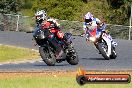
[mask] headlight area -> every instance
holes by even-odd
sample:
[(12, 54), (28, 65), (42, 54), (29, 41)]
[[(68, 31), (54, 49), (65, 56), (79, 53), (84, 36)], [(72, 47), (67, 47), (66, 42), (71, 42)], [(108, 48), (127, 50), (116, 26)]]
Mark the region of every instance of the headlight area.
[(96, 37), (89, 37), (89, 40), (93, 42), (97, 41), (96, 40)]

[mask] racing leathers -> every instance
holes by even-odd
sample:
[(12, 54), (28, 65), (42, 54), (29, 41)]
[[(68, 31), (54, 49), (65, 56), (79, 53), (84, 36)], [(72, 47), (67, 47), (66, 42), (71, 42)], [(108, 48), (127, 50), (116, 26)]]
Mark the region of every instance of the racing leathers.
[(42, 24), (42, 29), (45, 29), (46, 28), (50, 30), (50, 32), (52, 32), (56, 37), (60, 44), (61, 43), (62, 45), (66, 45), (67, 47), (68, 43), (65, 38), (64, 34), (60, 29), (59, 25), (56, 20), (52, 19), (49, 19), (43, 23)]

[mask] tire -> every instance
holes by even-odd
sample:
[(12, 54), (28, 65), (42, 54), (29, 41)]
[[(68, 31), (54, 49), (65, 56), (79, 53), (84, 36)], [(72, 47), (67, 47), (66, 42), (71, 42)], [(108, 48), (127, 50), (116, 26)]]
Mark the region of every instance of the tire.
[[(68, 54), (66, 58), (67, 62), (72, 65), (77, 65), (79, 61), (77, 53), (73, 47), (71, 49), (71, 46), (69, 50), (68, 48)], [(73, 51), (74, 51), (74, 52), (73, 53)]]
[(116, 50), (115, 52), (115, 47), (112, 47), (112, 54), (110, 55), (110, 59), (116, 59), (117, 55)]
[(98, 43), (98, 45), (97, 43), (98, 49), (102, 55), (106, 60), (109, 60), (111, 58), (107, 56), (106, 53), (102, 47), (103, 46), (102, 43)]
[(79, 85), (83, 85), (86, 84), (86, 78), (82, 75), (79, 76), (78, 77), (77, 75), (76, 80)]
[(52, 51), (47, 49), (48, 48), (43, 47), (39, 47), (39, 52), (41, 57), (45, 63), (49, 66), (54, 66), (56, 62), (56, 60), (53, 52)]

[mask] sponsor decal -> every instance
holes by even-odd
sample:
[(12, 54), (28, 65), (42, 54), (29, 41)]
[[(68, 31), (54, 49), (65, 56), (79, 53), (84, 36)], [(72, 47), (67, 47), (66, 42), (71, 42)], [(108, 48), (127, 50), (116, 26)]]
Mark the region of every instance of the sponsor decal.
[(131, 76), (128, 74), (87, 74), (86, 71), (79, 68), (78, 72), (77, 73), (76, 80), (79, 85), (82, 85), (88, 83), (104, 83), (102, 84), (107, 83), (119, 83), (117, 84), (122, 83), (120, 84), (125, 83), (130, 83), (131, 81)]

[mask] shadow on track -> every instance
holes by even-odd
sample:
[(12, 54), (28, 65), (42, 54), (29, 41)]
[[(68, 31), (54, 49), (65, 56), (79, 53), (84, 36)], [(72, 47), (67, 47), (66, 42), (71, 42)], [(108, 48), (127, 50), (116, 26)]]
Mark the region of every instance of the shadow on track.
[(81, 59), (88, 60), (106, 60), (103, 58), (83, 58)]
[(36, 64), (38, 65), (33, 65), (36, 66), (41, 67), (41, 66), (54, 67), (64, 66), (68, 66), (70, 64), (57, 64), (53, 66), (49, 66), (45, 64)]

